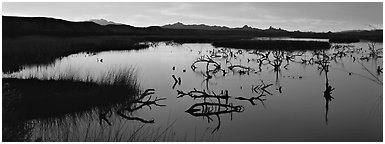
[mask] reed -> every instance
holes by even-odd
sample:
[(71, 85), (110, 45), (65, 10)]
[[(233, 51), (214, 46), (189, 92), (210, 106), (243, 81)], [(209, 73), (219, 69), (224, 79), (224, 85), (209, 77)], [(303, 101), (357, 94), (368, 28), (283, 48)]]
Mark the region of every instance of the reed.
[(173, 121), (173, 123), (168, 123), (163, 127), (158, 126), (151, 124), (141, 123), (137, 121), (130, 121), (118, 118), (113, 116), (111, 121), (114, 125), (100, 125), (97, 119), (98, 115), (97, 111), (93, 111), (85, 115), (76, 117), (72, 117), (68, 115), (61, 119), (39, 120), (34, 120), (33, 130), (33, 134), (29, 136), (27, 141), (60, 142), (136, 142), (167, 141), (177, 141), (178, 137), (170, 137), (169, 134), (174, 132), (172, 128), (176, 121)]
[(111, 108), (119, 104), (123, 104), (139, 94), (140, 90), (133, 68), (125, 68), (114, 72), (110, 71), (103, 74), (98, 77), (90, 77), (92, 76), (81, 77), (74, 74), (64, 74), (57, 76), (48, 76), (44, 78), (38, 78), (30, 77), (25, 79), (9, 78), (3, 78), (3, 121), (7, 122), (22, 121), (38, 118), (59, 117), (69, 113), (80, 113), (95, 108)]

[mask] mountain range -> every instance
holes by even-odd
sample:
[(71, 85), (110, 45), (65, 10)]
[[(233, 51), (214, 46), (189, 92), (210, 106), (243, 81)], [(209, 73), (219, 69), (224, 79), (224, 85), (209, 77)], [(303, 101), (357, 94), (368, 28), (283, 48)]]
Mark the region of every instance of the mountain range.
[[(203, 24), (195, 24), (187, 25), (180, 22), (177, 22), (173, 24), (167, 24), (159, 27), (162, 27), (160, 28), (173, 29), (183, 29), (202, 30), (220, 30), (218, 31), (224, 30), (222, 31), (229, 30), (233, 30), (252, 31), (262, 31), (262, 29), (254, 28), (247, 25), (245, 25), (242, 27), (230, 28), (226, 26), (215, 26), (217, 25), (212, 26)], [(114, 21), (110, 21), (103, 19), (92, 19), (88, 21), (104, 26), (107, 25), (123, 25), (125, 24), (118, 23), (112, 22)], [(274, 32), (272, 31), (280, 32), (284, 32), (287, 30), (277, 29), (273, 27), (268, 28), (270, 29), (266, 29), (263, 31), (269, 31)]]
[(88, 21), (93, 22), (97, 24), (105, 26), (103, 25), (123, 25), (125, 24), (117, 23), (116, 23), (112, 21), (108, 21), (104, 19), (92, 19)]
[(188, 29), (205, 30), (235, 30), (252, 31), (259, 31), (282, 32), (288, 32), (285, 30), (283, 30), (279, 28), (278, 29), (271, 26), (267, 29), (263, 30), (258, 28), (254, 28), (247, 25), (245, 25), (242, 27), (231, 28), (224, 26), (211, 26), (203, 24), (198, 24), (200, 25), (194, 24), (190, 25), (186, 25), (180, 22), (176, 22), (178, 23), (170, 24), (169, 24), (161, 26), (162, 28), (177, 29)]
[(43, 35), (59, 37), (82, 36), (113, 35), (121, 35), (132, 36), (144, 39), (150, 39), (155, 37), (159, 39), (166, 40), (178, 38), (192, 37), (196, 38), (209, 37), (212, 39), (217, 39), (220, 37), (224, 39), (232, 39), (235, 37), (241, 38), (262, 37), (286, 37), (309, 38), (321, 38), (325, 39), (336, 38), (364, 39), (365, 40), (382, 41), (382, 29), (372, 30), (360, 30), (337, 32), (312, 32), (290, 31), (278, 28), (271, 27), (267, 29), (263, 29), (255, 28), (245, 25), (242, 27), (231, 28), (224, 26), (211, 26), (203, 24), (198, 24), (187, 25), (180, 22), (160, 26), (138, 27), (117, 23), (103, 19), (95, 19), (87, 21), (76, 22), (53, 18), (41, 17), (28, 17), (6, 16), (2, 16), (2, 31), (3, 38), (10, 37), (14, 37), (30, 35)]
[[(236, 30), (260, 32), (262, 31), (273, 32), (289, 32), (286, 30), (282, 30), (284, 29), (278, 28), (278, 29), (271, 26), (267, 29), (264, 29), (254, 28), (247, 25), (245, 25), (242, 27), (238, 27), (232, 28), (225, 26), (215, 26), (217, 25), (212, 26), (204, 24), (184, 24), (181, 22), (177, 22), (172, 24), (168, 24), (158, 27), (160, 28), (171, 29), (182, 29), (189, 30), (187, 29), (194, 30), (208, 30), (223, 31)], [(124, 25), (126, 24), (117, 23), (103, 19), (92, 19), (88, 21), (91, 22), (93, 22), (100, 25), (104, 26), (109, 25)], [(366, 30), (345, 30), (337, 33), (360, 33), (368, 31)], [(157, 27), (159, 26), (151, 26), (153, 27)], [(298, 32), (300, 31), (295, 31)]]

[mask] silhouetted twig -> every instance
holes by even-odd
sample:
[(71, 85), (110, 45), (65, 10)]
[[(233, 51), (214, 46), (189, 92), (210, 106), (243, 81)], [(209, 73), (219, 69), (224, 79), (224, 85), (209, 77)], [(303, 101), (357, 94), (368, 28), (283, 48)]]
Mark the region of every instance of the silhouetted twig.
[(218, 124), (214, 130), (211, 132), (213, 133), (218, 130), (219, 130), (221, 124), (220, 117), (219, 115), (228, 113), (237, 112), (242, 112), (244, 111), (244, 107), (240, 105), (238, 106), (234, 106), (230, 103), (231, 104), (212, 103), (204, 102), (202, 103), (197, 103), (191, 106), (186, 112), (192, 115), (197, 117), (200, 116), (206, 117), (208, 118), (208, 122), (212, 121), (212, 119), (213, 118), (209, 117), (215, 115), (216, 116), (218, 120)]
[(180, 98), (185, 96), (189, 96), (194, 99), (203, 98), (201, 99), (212, 98), (218, 99), (219, 103), (221, 98), (222, 99), (226, 100), (226, 103), (228, 103), (228, 99), (232, 97), (228, 95), (228, 91), (227, 90), (223, 91), (223, 89), (220, 94), (217, 95), (213, 90), (212, 93), (214, 94), (209, 94), (204, 90), (200, 91), (194, 88), (194, 90), (187, 92), (187, 93), (180, 90), (177, 90), (178, 97), (176, 98)]
[(252, 88), (252, 92), (260, 93), (261, 92), (265, 92), (269, 94), (269, 95), (273, 95), (267, 90), (265, 89), (267, 88), (273, 85), (274, 84), (268, 84), (266, 85), (263, 81), (262, 79), (261, 82), (262, 84), (255, 86), (255, 88), (252, 84), (251, 90)]
[[(129, 116), (130, 115), (125, 115), (125, 112), (133, 113), (131, 112), (141, 109), (145, 106), (149, 107), (150, 110), (152, 105), (163, 107), (161, 106), (165, 106), (167, 105), (159, 104), (156, 102), (164, 100), (167, 98), (157, 98), (157, 97), (153, 100), (151, 100), (152, 96), (151, 95), (155, 93), (154, 91), (156, 90), (152, 89), (148, 89), (143, 93), (138, 97), (139, 98), (133, 100), (132, 103), (133, 103), (132, 105), (120, 108), (117, 112), (118, 115), (126, 119), (131, 120), (136, 120), (140, 121), (144, 123), (154, 123), (154, 120), (146, 120), (142, 118)], [(149, 98), (145, 101), (142, 100), (146, 97), (149, 96)], [(135, 104), (140, 104), (139, 106), (135, 106), (133, 107), (131, 106)]]
[(132, 117), (124, 115), (122, 111), (118, 110), (120, 111), (117, 111), (117, 114), (122, 117), (128, 120), (135, 120), (145, 123), (154, 123), (154, 120), (146, 120), (142, 118), (136, 117)]
[(263, 103), (266, 99), (262, 99), (261, 97), (267, 96), (262, 93), (258, 96), (256, 97), (247, 98), (243, 97), (237, 97), (234, 99), (240, 100), (244, 100), (249, 101), (252, 105), (256, 105), (254, 101), (255, 100), (257, 100)]

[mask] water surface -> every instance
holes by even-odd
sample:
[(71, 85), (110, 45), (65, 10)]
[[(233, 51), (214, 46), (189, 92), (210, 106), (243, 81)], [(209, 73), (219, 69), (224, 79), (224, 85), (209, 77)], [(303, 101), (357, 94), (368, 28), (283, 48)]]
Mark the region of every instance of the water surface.
[[(4, 77), (28, 78), (35, 77), (43, 79), (47, 77), (56, 77), (68, 73), (74, 73), (80, 77), (87, 75), (97, 77), (102, 73), (117, 70), (123, 67), (134, 67), (142, 89), (152, 88), (156, 90), (153, 97), (168, 98), (158, 102), (167, 106), (160, 107), (144, 108), (134, 112), (135, 116), (154, 120), (154, 124), (145, 124), (148, 132), (160, 128), (165, 128), (172, 124), (168, 138), (162, 139), (166, 141), (332, 141), (382, 141), (382, 73), (377, 73), (378, 66), (382, 67), (382, 57), (370, 57), (367, 42), (361, 42), (342, 46), (323, 51), (252, 51), (224, 48), (215, 48), (210, 44), (196, 44), (168, 45), (160, 43), (147, 49), (126, 51), (108, 51), (97, 53), (81, 53), (58, 59), (53, 63), (48, 65), (26, 66), (23, 70), (10, 74), (3, 74)], [(114, 115), (110, 129), (128, 128), (125, 133), (132, 133), (132, 128), (137, 128), (143, 124), (139, 121), (129, 121)], [(178, 91), (186, 93), (194, 90), (213, 95), (223, 95), (227, 91), (228, 99), (209, 98), (205, 100), (201, 98), (193, 98), (187, 95), (179, 98)], [(78, 127), (87, 126), (90, 122), (95, 130), (99, 125), (96, 114), (94, 119), (81, 118)], [(221, 68), (216, 70), (215, 64), (211, 63), (207, 66), (205, 62), (197, 62), (195, 70), (190, 66), (198, 60), (214, 60)], [(41, 136), (43, 132), (38, 132), (42, 127), (44, 121), (39, 121), (32, 135)], [(44, 128), (48, 131), (60, 131), (60, 125)], [(237, 67), (231, 70), (227, 67), (240, 65), (251, 69), (245, 69)], [(198, 110), (187, 112), (194, 104)], [(376, 48), (382, 48), (382, 44), (376, 44)], [(201, 115), (194, 115), (194, 113), (206, 113)], [(248, 100), (253, 97), (252, 102)]]

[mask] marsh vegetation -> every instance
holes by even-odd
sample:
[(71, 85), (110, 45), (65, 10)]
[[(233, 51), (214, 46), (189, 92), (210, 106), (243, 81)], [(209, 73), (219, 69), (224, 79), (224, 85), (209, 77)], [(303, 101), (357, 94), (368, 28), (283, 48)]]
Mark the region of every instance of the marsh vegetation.
[(382, 103), (383, 67), (382, 36), (382, 30), (320, 33), (293, 31), (271, 28), (265, 30), (236, 28), (224, 30), (169, 29), (160, 27), (139, 28), (127, 25), (109, 25), (103, 26), (90, 22), (71, 22), (57, 19), (12, 17), (3, 16), (3, 111), (3, 141), (382, 141)]
[[(381, 133), (382, 91), (382, 43), (364, 43), (341, 44), (324, 42), (261, 40), (218, 41), (211, 44), (172, 42), (153, 42), (143, 41), (139, 44), (129, 40), (121, 43), (126, 37), (89, 37), (91, 42), (86, 39), (55, 39), (44, 42), (37, 40), (38, 45), (47, 48), (58, 42), (56, 47), (66, 47), (65, 44), (74, 44), (67, 49), (58, 52), (60, 56), (70, 55), (53, 60), (49, 64), (35, 65), (42, 61), (30, 65), (24, 62), (20, 70), (13, 72), (3, 72), (3, 141), (233, 141), (345, 141), (349, 140), (326, 133), (333, 133), (345, 137), (356, 137), (351, 141), (379, 141)], [(362, 130), (348, 133), (345, 129), (354, 126), (358, 127)], [(300, 125), (307, 126), (307, 130), (294, 129)], [(314, 133), (307, 138), (300, 136), (308, 132)], [(111, 48), (118, 51), (106, 51), (112, 42)], [(351, 110), (365, 110), (361, 113), (356, 113)], [(275, 139), (270, 136), (281, 136), (280, 140)], [(129, 50), (131, 45), (139, 50)], [(344, 119), (352, 119), (348, 122), (340, 121)], [(16, 40), (10, 45), (18, 45)], [(277, 129), (278, 133), (268, 129)], [(290, 130), (297, 133), (286, 133)], [(324, 135), (324, 139), (316, 135)], [(371, 133), (365, 136), (361, 133)]]

